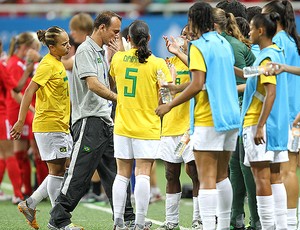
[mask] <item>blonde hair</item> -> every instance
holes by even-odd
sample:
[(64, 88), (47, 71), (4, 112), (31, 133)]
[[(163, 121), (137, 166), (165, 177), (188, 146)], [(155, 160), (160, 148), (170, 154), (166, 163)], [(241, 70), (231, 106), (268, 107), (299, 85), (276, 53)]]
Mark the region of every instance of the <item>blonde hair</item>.
[(245, 38), (239, 29), (238, 25), (234, 16), (232, 13), (227, 13), (223, 10), (219, 8), (214, 8), (213, 11), (213, 15), (214, 23), (218, 24), (221, 30), (225, 32), (227, 34), (234, 37), (249, 47), (250, 47), (251, 44), (249, 40)]
[(9, 57), (13, 55), (17, 48), (18, 49), (21, 45), (25, 45), (26, 47), (30, 47), (34, 41), (35, 41), (33, 36), (31, 32), (24, 32), (12, 38), (10, 42), (9, 50), (8, 55)]
[(93, 31), (93, 20), (91, 16), (89, 14), (85, 13), (79, 13), (75, 15), (70, 19), (69, 26), (71, 30), (77, 30), (85, 32), (89, 35), (91, 35)]

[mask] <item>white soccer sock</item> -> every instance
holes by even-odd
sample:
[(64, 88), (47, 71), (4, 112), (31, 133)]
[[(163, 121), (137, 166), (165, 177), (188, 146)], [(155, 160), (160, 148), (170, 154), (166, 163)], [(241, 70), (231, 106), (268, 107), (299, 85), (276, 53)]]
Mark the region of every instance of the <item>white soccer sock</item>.
[(48, 197), (47, 185), (48, 181), (48, 175), (43, 181), (33, 194), (26, 200), (28, 207), (32, 209), (35, 209), (38, 204), (45, 198)]
[(198, 197), (193, 197), (193, 219), (191, 220), (201, 220), (199, 206)]
[(198, 195), (198, 199), (200, 211), (200, 213), (203, 225), (203, 229), (208, 230), (214, 230), (215, 228), (215, 220), (217, 204), (217, 190), (215, 189), (200, 189)]
[(297, 208), (293, 208), (295, 209), (288, 209), (287, 212), (287, 221), (288, 229), (291, 230), (296, 230), (297, 228)]
[(171, 223), (178, 224), (179, 222), (179, 204), (181, 197), (181, 191), (180, 193), (170, 194), (167, 193), (166, 196), (166, 204), (165, 202), (166, 208), (166, 221), (167, 223)]
[(137, 175), (136, 178), (135, 190), (134, 195), (135, 195), (136, 211), (136, 217), (135, 222), (137, 225), (144, 226), (145, 222), (145, 218), (148, 210), (150, 195), (150, 177), (146, 175)]
[(283, 229), (287, 229), (287, 197), (286, 190), (283, 183), (279, 183), (281, 184), (273, 184), (271, 185), (273, 198), (274, 200), (274, 209), (275, 217), (276, 229), (278, 230)]
[(275, 224), (274, 215), (274, 204), (273, 195), (269, 195), (271, 196), (256, 196), (257, 200), (257, 203), (258, 213), (262, 227), (262, 229), (273, 229)]
[(120, 175), (116, 175), (112, 188), (113, 209), (114, 213), (114, 224), (119, 226), (122, 227), (123, 227), (124, 221), (124, 214), (126, 201), (127, 195), (126, 191), (129, 183), (129, 179), (125, 177)]
[(48, 193), (51, 203), (52, 207), (54, 207), (56, 203), (55, 201), (58, 196), (60, 192), (62, 183), (63, 181), (63, 177), (59, 176), (50, 175), (49, 173), (48, 177), (47, 188)]
[(227, 178), (222, 181), (217, 183), (216, 185), (218, 197), (217, 195), (217, 208), (218, 224), (217, 229), (221, 230), (222, 229), (229, 229), (230, 227), (231, 205), (232, 206), (233, 195), (231, 183), (230, 184), (229, 178)]

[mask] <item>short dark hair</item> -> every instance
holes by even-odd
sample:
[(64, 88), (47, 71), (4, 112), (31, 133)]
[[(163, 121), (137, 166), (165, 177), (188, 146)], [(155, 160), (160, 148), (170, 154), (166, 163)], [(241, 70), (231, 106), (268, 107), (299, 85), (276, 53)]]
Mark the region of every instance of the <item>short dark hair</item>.
[(212, 9), (212, 7), (209, 3), (203, 2), (196, 2), (194, 5), (189, 8), (188, 15), (189, 26), (192, 25), (192, 31), (189, 32), (193, 32), (197, 33), (200, 32), (201, 34), (207, 32), (214, 29), (214, 25)]
[(240, 17), (247, 18), (247, 12), (246, 14), (247, 9), (245, 5), (240, 2), (236, 0), (223, 0), (219, 2), (218, 2), (216, 6), (217, 8), (221, 8), (222, 9), (227, 13), (231, 13), (236, 17)]
[(266, 34), (266, 35), (268, 38), (272, 38), (275, 34), (277, 30), (277, 21), (280, 20), (280, 16), (278, 13), (274, 12), (273, 12), (269, 14), (258, 14), (253, 17), (251, 21), (251, 22), (256, 28), (260, 28), (261, 27), (265, 28)]
[(104, 11), (101, 13), (95, 18), (94, 23), (94, 30), (98, 28), (99, 28), (99, 26), (103, 24), (107, 27), (109, 27), (111, 23), (111, 19), (114, 17), (116, 17), (121, 21), (122, 21), (122, 17), (114, 12), (112, 11)]
[(246, 39), (247, 38), (249, 37), (250, 28), (249, 23), (245, 18), (241, 17), (237, 17), (235, 18), (240, 31)]
[(262, 12), (262, 8), (259, 6), (250, 6), (252, 7), (248, 7), (247, 10), (247, 20), (250, 24), (251, 19), (256, 15), (261, 13)]

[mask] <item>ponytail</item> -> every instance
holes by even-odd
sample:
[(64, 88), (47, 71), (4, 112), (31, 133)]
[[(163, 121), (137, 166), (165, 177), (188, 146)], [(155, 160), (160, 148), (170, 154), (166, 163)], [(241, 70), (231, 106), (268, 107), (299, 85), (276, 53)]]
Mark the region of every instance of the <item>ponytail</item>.
[(300, 54), (300, 43), (298, 35), (296, 29), (295, 17), (294, 12), (292, 5), (289, 1), (285, 0), (282, 1), (278, 0), (274, 0), (274, 1), (267, 3), (263, 8), (265, 13), (277, 12), (280, 16), (280, 23), (284, 29), (287, 34), (293, 38), (296, 44), (297, 49), (299, 56)]
[(11, 57), (14, 53), (16, 49), (17, 43), (16, 45), (17, 41), (17, 39), (15, 36), (11, 38), (10, 44), (9, 46), (8, 57)]
[(292, 5), (289, 1), (285, 0), (281, 2), (285, 7), (285, 12), (283, 22), (284, 22), (283, 27), (284, 25), (284, 30), (293, 38), (295, 42), (297, 47), (298, 53), (300, 56), (300, 44), (299, 37), (297, 33), (295, 19), (294, 11)]
[(250, 48), (251, 44), (249, 40), (246, 38), (244, 36), (241, 32), (239, 28), (235, 18), (233, 14), (231, 13), (225, 13), (227, 20), (226, 29), (226, 33), (234, 37), (245, 44), (246, 46)]
[(144, 63), (148, 62), (145, 60), (151, 55), (151, 51), (148, 48), (148, 43), (147, 38), (144, 37), (142, 38), (141, 39), (137, 45), (138, 48), (135, 54), (136, 54), (138, 58), (140, 63)]
[(144, 22), (140, 20), (135, 20), (129, 27), (129, 36), (131, 37), (132, 41), (137, 48), (136, 52), (135, 53), (138, 58), (140, 64), (141, 63), (145, 63), (147, 62), (146, 60), (152, 53), (148, 48), (148, 39), (150, 35), (149, 34), (149, 30), (148, 25)]

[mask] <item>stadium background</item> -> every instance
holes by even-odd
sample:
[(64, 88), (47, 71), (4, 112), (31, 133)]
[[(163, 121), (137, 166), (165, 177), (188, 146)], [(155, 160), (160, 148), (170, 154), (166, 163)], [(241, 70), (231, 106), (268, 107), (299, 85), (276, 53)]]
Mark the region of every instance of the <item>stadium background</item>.
[[(129, 25), (134, 19), (138, 18), (147, 22), (150, 28), (151, 37), (150, 46), (153, 53), (157, 56), (165, 58), (170, 55), (164, 46), (163, 35), (170, 35), (177, 36), (185, 24), (187, 24), (187, 18), (186, 13), (193, 2), (188, 3), (152, 3), (148, 5), (145, 12), (141, 14), (136, 10), (138, 6), (136, 4), (128, 3), (129, 4), (121, 3), (77, 4), (61, 4), (63, 3), (53, 4), (48, 3), (40, 4), (0, 4), (0, 37), (4, 45), (4, 50), (7, 51), (11, 37), (21, 32), (28, 31), (36, 31), (39, 29), (46, 29), (51, 26), (56, 25), (63, 28), (69, 33), (68, 23), (71, 17), (78, 12), (89, 12), (94, 18), (101, 10), (111, 10), (119, 13), (123, 16), (122, 29)], [(298, 26), (298, 33), (300, 33), (300, 2), (292, 2), (296, 13), (296, 22)], [(263, 6), (266, 2), (243, 2), (247, 7), (255, 5)], [(40, 52), (45, 55), (47, 50), (44, 46)], [(211, 2), (214, 7), (217, 2)]]

